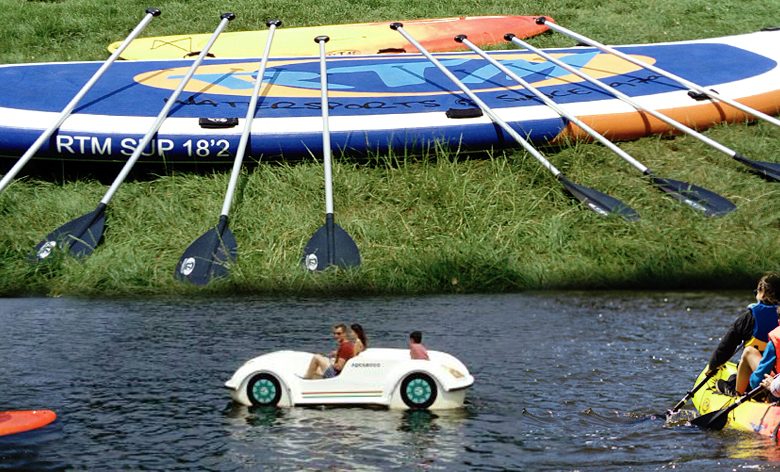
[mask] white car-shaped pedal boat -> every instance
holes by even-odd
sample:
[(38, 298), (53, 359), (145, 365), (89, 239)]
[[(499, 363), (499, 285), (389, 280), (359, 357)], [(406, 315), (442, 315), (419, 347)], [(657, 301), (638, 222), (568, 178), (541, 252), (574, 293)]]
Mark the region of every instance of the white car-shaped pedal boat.
[(250, 406), (341, 405), (353, 405), (360, 404), (384, 406), (395, 409), (447, 409), (463, 407), (466, 390), (473, 384), (474, 379), (464, 364), (450, 354), (436, 351), (428, 351), (430, 360), (412, 360), (408, 349), (369, 348), (347, 362), (339, 376), (326, 379), (303, 379), (313, 354), (299, 351), (277, 351), (253, 358), (240, 367), (225, 384), (235, 402)]

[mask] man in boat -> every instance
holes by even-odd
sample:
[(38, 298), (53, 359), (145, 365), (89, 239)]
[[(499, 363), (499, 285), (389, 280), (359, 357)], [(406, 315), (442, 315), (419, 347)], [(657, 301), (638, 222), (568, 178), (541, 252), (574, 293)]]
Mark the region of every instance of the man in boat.
[(333, 335), (337, 342), (337, 349), (331, 353), (329, 358), (319, 354), (315, 354), (312, 359), (304, 377), (306, 379), (331, 378), (337, 376), (341, 371), (348, 360), (354, 356), (354, 344), (347, 339), (347, 329), (346, 325), (342, 323), (333, 326)]
[(725, 380), (720, 379), (717, 383), (717, 387), (720, 392), (729, 395), (741, 395), (745, 393), (751, 380), (751, 375), (761, 362), (763, 353), (767, 346), (770, 332), (778, 327), (778, 304), (780, 304), (780, 273), (768, 273), (759, 280), (756, 290), (756, 303), (749, 304), (747, 308), (734, 322), (720, 342), (709, 362), (709, 371), (716, 370), (731, 358), (742, 344), (743, 348), (739, 363), (737, 375)]

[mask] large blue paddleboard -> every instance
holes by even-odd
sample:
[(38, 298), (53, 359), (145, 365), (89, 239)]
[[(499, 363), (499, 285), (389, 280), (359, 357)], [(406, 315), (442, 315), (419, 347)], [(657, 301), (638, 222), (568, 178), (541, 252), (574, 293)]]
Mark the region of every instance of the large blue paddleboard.
[[(394, 56), (357, 56), (328, 58), (331, 140), (336, 152), (358, 155), (420, 149), (437, 144), (463, 149), (483, 149), (513, 144), (511, 139), (485, 116), (452, 117), (452, 110), (474, 109), (473, 104), (432, 64), (421, 55), (406, 54)], [(129, 157), (191, 64), (189, 60), (169, 61), (130, 61), (115, 63), (38, 154), (68, 160), (122, 161)], [(141, 160), (147, 162), (232, 162), (260, 60), (214, 60), (204, 61)], [(780, 111), (780, 32), (761, 32), (752, 34), (686, 42), (622, 46), (617, 49), (771, 114)], [(315, 58), (272, 58), (269, 62), (249, 145), (252, 158), (318, 156), (322, 153), (319, 60)], [(0, 65), (0, 155), (20, 156), (99, 67), (99, 62)], [(527, 52), (518, 50), (491, 53), (494, 57), (601, 132), (615, 138), (631, 138), (665, 130), (664, 125), (644, 118), (629, 106), (566, 71)], [(648, 108), (662, 111), (699, 128), (718, 122), (745, 118), (728, 106), (690, 98), (684, 88), (670, 80), (590, 47), (548, 50), (559, 59), (603, 80)], [(537, 143), (576, 133), (553, 112), (493, 66), (472, 53), (449, 53), (436, 56), (519, 132)]]

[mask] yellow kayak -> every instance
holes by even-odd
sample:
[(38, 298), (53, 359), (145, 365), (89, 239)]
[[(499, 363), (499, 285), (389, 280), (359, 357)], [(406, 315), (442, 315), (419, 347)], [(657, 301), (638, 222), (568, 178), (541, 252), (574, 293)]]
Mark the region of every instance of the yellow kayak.
[[(780, 407), (763, 401), (749, 400), (731, 411), (728, 415), (727, 428), (757, 433), (766, 436), (777, 438), (780, 427)], [(729, 362), (724, 365), (694, 396), (692, 401), (694, 406), (702, 416), (708, 413), (727, 408), (740, 398), (726, 395), (719, 392), (716, 387), (717, 380), (726, 379), (737, 371), (736, 364)], [(700, 374), (695, 383), (697, 385), (704, 380), (707, 368)]]
[[(280, 28), (275, 32), (271, 56), (315, 56), (319, 54), (319, 46), (313, 40), (315, 36), (326, 35), (331, 39), (326, 45), (326, 53), (330, 55), (351, 55), (417, 52), (400, 34), (390, 29), (389, 22), (331, 25), (294, 28)], [(536, 24), (534, 16), (477, 16), (411, 20), (403, 21), (404, 29), (430, 51), (445, 51), (464, 50), (468, 48), (452, 40), (455, 35), (466, 34), (470, 41), (482, 47), (505, 43), (503, 36), (507, 33), (513, 33), (522, 39), (546, 32), (548, 26)], [(160, 59), (178, 59), (196, 56), (207, 43), (212, 34), (189, 34), (135, 39), (122, 54), (120, 58), (137, 60)], [(261, 57), (267, 38), (267, 30), (223, 33), (210, 50), (209, 57), (228, 58)], [(114, 42), (107, 48), (112, 54), (122, 42)]]

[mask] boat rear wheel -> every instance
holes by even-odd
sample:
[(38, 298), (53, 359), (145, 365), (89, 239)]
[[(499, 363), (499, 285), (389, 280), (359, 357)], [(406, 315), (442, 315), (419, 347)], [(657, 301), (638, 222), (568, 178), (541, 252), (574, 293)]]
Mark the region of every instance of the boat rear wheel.
[(416, 409), (427, 409), (434, 403), (437, 397), (438, 391), (436, 383), (429, 375), (422, 373), (415, 373), (406, 377), (402, 382), (400, 391), (402, 400), (409, 408)]

